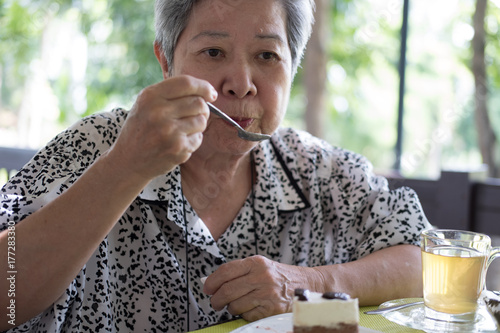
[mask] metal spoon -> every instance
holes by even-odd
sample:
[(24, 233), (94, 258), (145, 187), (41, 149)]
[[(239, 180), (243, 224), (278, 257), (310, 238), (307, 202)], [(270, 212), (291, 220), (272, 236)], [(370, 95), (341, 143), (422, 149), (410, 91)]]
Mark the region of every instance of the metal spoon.
[(238, 135), (241, 138), (248, 141), (260, 141), (270, 139), (270, 135), (249, 132), (245, 130), (237, 123), (227, 115), (209, 102), (207, 102), (207, 106), (208, 105), (211, 112), (217, 115), (222, 118), (227, 122), (232, 125), (237, 129)]
[(423, 301), (417, 301), (419, 302), (415, 302), (398, 305), (382, 308), (381, 308), (374, 310), (363, 312), (366, 314), (370, 314), (368, 315), (375, 314), (381, 314), (392, 311), (408, 307), (420, 304), (423, 304)]

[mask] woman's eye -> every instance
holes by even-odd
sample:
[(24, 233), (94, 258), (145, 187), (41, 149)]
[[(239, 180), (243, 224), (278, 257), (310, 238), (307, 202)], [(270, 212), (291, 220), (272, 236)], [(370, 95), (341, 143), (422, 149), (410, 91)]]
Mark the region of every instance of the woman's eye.
[(213, 57), (217, 57), (221, 55), (221, 51), (217, 49), (209, 49), (205, 51), (208, 56)]
[(277, 54), (273, 52), (264, 52), (260, 54), (260, 57), (264, 60), (278, 60), (279, 58)]

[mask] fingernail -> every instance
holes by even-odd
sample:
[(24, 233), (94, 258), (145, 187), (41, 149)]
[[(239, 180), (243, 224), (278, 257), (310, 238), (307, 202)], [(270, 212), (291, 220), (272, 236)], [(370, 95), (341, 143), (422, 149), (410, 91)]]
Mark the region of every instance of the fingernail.
[(218, 95), (217, 91), (213, 88), (212, 89), (211, 96), (214, 102), (217, 98), (218, 96)]

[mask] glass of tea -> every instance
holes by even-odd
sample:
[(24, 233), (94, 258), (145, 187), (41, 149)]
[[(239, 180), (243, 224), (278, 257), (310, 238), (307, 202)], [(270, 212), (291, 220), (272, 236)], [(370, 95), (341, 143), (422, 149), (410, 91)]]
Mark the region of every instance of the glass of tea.
[(487, 269), (491, 262), (500, 255), (500, 247), (492, 247), (490, 236), (474, 232), (455, 230), (443, 230), (435, 229), (422, 232), (421, 239), (423, 277), (423, 290), (425, 309), (425, 316), (432, 319), (451, 322), (464, 322), (473, 321), (475, 318), (479, 297), (484, 288)]

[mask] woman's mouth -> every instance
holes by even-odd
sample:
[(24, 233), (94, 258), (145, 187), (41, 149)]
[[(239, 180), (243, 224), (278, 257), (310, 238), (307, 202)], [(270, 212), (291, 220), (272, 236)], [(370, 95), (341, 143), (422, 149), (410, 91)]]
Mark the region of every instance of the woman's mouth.
[(234, 121), (244, 129), (248, 127), (253, 123), (253, 119), (251, 118), (232, 117), (231, 117)]

